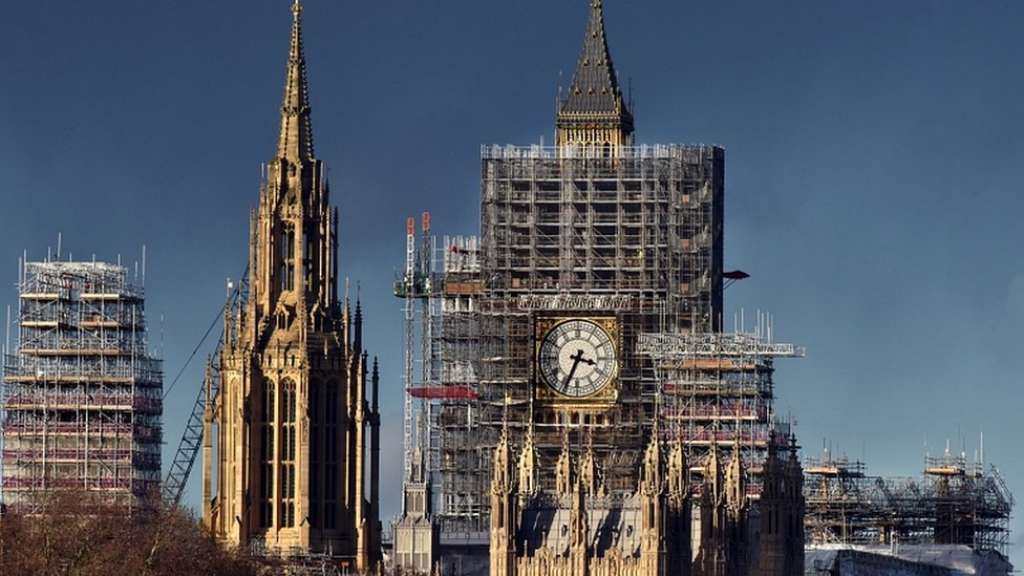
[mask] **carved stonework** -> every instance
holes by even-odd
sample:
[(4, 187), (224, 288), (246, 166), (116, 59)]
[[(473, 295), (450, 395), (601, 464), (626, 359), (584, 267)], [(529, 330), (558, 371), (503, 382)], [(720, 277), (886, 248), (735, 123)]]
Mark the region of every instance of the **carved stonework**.
[[(293, 6), (293, 24), (276, 156), (266, 164), (258, 205), (251, 218), (248, 299), (233, 318), (225, 318), (225, 342), (219, 365), (222, 387), (219, 397), (208, 403), (204, 448), (204, 521), (219, 539), (233, 545), (254, 546), (272, 553), (327, 552), (355, 559), (355, 568), (362, 572), (374, 570), (380, 560), (378, 368), (362, 348), (362, 311), (358, 303), (353, 319), (347, 302), (338, 301), (337, 214), (330, 205), (325, 166), (314, 155), (306, 67), (302, 46), (301, 7), (297, 0)], [(211, 457), (216, 442), (217, 462)]]

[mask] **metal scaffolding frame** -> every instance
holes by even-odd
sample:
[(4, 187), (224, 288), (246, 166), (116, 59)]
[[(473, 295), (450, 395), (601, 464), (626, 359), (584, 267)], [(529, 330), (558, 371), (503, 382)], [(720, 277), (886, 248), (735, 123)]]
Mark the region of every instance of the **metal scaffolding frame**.
[(488, 293), (494, 296), (545, 293), (631, 294), (638, 300), (661, 299), (669, 314), (691, 330), (701, 332), (720, 328), (722, 303), (722, 215), (724, 207), (724, 150), (713, 146), (658, 145), (621, 148), (615, 158), (605, 157), (598, 148), (585, 146), (542, 147), (490, 146), (482, 147), (482, 263)]
[(769, 320), (761, 315), (753, 332), (717, 333), (647, 333), (640, 336), (637, 346), (639, 353), (652, 359), (664, 399), (661, 408), (662, 420), (668, 424), (662, 430), (668, 436), (682, 438), (689, 450), (688, 461), (694, 464), (695, 473), (713, 445), (727, 452), (739, 448), (752, 480), (747, 486), (751, 496), (760, 494), (760, 475), (769, 444), (774, 439), (783, 441), (792, 434), (788, 423), (780, 420), (774, 412), (774, 360), (781, 358), (799, 358), (805, 355), (804, 348), (791, 344), (772, 341)]
[[(436, 237), (430, 233), (430, 214), (425, 212), (418, 235), (415, 219), (410, 218), (407, 224), (405, 273), (395, 281), (395, 295), (402, 299), (405, 325), (405, 353), (403, 434), (405, 481), (409, 482), (414, 464), (421, 464), (431, 488), (431, 508), (433, 517), (439, 524), (449, 527), (449, 533), (478, 532), (483, 528), (479, 521), (487, 503), (484, 497), (487, 476), (481, 462), (486, 455), (476, 447), (479, 422), (478, 365), (480, 324), (477, 303), (480, 288), (479, 247), (476, 237)], [(412, 463), (415, 454), (420, 454), (424, 462)]]
[(5, 355), (3, 385), (3, 483), (5, 503), (11, 506), (31, 506), (34, 493), (56, 488), (77, 489), (102, 492), (115, 504), (132, 509), (141, 504), (142, 498), (159, 487), (161, 462), (162, 362), (149, 355), (144, 312), (144, 290), (123, 266), (98, 262), (45, 261), (23, 263), (19, 275), (18, 343), (14, 353)]
[(846, 544), (895, 546), (917, 544), (940, 545), (964, 545), (979, 551), (995, 551), (1006, 557), (1009, 537), (1009, 522), (1014, 500), (996, 467), (986, 467), (980, 462), (969, 462), (964, 454), (953, 454), (947, 449), (942, 456), (926, 457), (923, 474), (916, 478), (881, 477), (867, 475), (864, 463), (834, 456), (826, 450), (821, 457), (807, 459), (804, 468), (805, 473), (804, 492), (806, 503), (805, 525), (808, 545)]
[[(481, 377), (479, 385), (483, 427), (489, 431), (478, 440), (491, 450), (501, 426), (508, 426), (518, 444), (528, 423), (532, 424), (539, 469), (553, 468), (567, 436), (574, 451), (591, 445), (601, 460), (605, 487), (613, 493), (635, 491), (637, 466), (647, 437), (659, 415), (660, 389), (652, 361), (632, 345), (643, 333), (705, 333), (720, 329), (722, 300), (722, 218), (724, 199), (724, 151), (719, 147), (678, 145), (621, 147), (610, 157), (601, 147), (568, 145), (552, 147), (483, 146), (482, 150), (481, 241)], [(615, 410), (570, 414), (538, 405), (533, 395), (534, 320), (549, 315), (564, 317), (591, 314), (615, 318), (622, 344)], [(542, 475), (540, 489), (554, 489), (552, 475)]]
[(553, 466), (565, 432), (571, 430), (574, 445), (582, 445), (584, 434), (607, 456), (605, 476), (610, 490), (634, 490), (636, 464), (654, 420), (659, 389), (651, 362), (627, 345), (623, 350), (619, 407), (614, 418), (596, 415), (572, 422), (552, 414), (534, 419), (532, 404), (534, 318), (550, 309), (537, 299), (562, 299), (554, 306), (617, 315), (625, 341), (633, 342), (642, 332), (711, 331), (720, 325), (722, 278), (722, 230), (724, 151), (718, 147), (672, 145), (625, 148), (612, 159), (588, 147), (482, 147), (481, 241), (445, 239), (441, 247), (429, 231), (429, 216), (419, 230), (411, 218), (407, 226), (405, 271), (396, 281), (395, 295), (404, 299), (406, 365), (405, 456), (406, 478), (412, 453), (423, 453), (431, 486), (434, 520), (440, 527), (440, 544), (486, 546), (489, 509), (487, 493), (492, 453), (501, 426), (508, 425), (518, 436), (533, 420), (540, 467)]

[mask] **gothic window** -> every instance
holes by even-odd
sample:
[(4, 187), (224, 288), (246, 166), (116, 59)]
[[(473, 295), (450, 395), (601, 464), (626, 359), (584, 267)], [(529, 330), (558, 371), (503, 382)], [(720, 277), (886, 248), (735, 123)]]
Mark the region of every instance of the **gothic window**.
[(265, 386), (264, 400), (262, 408), (260, 432), (261, 436), (260, 451), (260, 462), (261, 486), (259, 511), (260, 517), (260, 525), (265, 528), (272, 527), (273, 500), (274, 488), (273, 484), (274, 440), (275, 398), (275, 384), (268, 381)]
[(290, 291), (294, 289), (295, 264), (295, 233), (294, 226), (290, 224), (284, 224), (279, 240), (280, 262), (280, 285), (282, 291)]
[(337, 426), (338, 396), (336, 383), (324, 382), (324, 417), (322, 421), (325, 441), (324, 476), (324, 528), (333, 530), (336, 526), (336, 519), (338, 484), (338, 447), (340, 440), (337, 436), (338, 430)]
[(304, 244), (303, 261), (305, 285), (307, 289), (313, 285), (314, 263), (314, 247), (313, 243), (314, 235), (311, 225), (304, 230)]
[(320, 424), (320, 401), (321, 387), (319, 382), (313, 381), (310, 385), (310, 391), (308, 407), (308, 414), (310, 422), (310, 433), (309, 448), (310, 463), (309, 467), (310, 473), (310, 507), (309, 516), (311, 526), (315, 528), (319, 527), (319, 512), (321, 501), (320, 463), (321, 459)]
[(295, 517), (296, 477), (295, 472), (296, 442), (296, 391), (295, 384), (289, 380), (285, 380), (281, 386), (280, 427), (280, 493), (279, 527), (295, 527)]

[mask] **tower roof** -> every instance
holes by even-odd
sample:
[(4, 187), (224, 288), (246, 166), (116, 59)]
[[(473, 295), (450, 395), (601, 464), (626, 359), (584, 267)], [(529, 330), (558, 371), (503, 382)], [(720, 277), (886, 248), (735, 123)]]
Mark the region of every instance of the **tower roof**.
[(288, 159), (295, 162), (302, 161), (310, 161), (314, 159), (314, 150), (306, 66), (302, 41), (302, 23), (301, 18), (302, 8), (299, 0), (295, 0), (292, 6), (293, 20), (290, 49), (289, 53), (284, 94), (281, 112), (281, 127), (276, 157)]
[(562, 101), (559, 116), (559, 124), (581, 116), (592, 118), (598, 116), (620, 122), (626, 131), (632, 131), (632, 116), (622, 96), (606, 37), (604, 19), (603, 0), (591, 0), (589, 20), (581, 54), (578, 61), (569, 93)]

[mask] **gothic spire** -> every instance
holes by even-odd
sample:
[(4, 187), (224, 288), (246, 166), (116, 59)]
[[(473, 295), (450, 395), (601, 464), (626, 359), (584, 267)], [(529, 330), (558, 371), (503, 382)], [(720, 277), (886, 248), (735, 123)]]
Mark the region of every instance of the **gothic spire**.
[(519, 475), (519, 480), (518, 487), (520, 495), (531, 496), (535, 494), (537, 490), (537, 456), (533, 425), (531, 424), (527, 431), (525, 441), (520, 456), (518, 469)]
[(661, 493), (662, 488), (663, 466), (661, 448), (661, 444), (658, 421), (656, 420), (645, 453), (642, 471), (641, 492), (650, 495)]
[(354, 332), (353, 349), (357, 351), (357, 352), (362, 350), (363, 340), (363, 316), (361, 302), (361, 296), (357, 290), (357, 297), (354, 321)]
[(293, 19), (291, 39), (283, 101), (281, 111), (281, 127), (278, 145), (277, 157), (287, 159), (293, 162), (312, 161), (314, 157), (313, 138), (311, 121), (306, 66), (302, 41), (302, 7), (299, 0), (294, 0), (292, 7)]
[(514, 464), (512, 451), (509, 438), (508, 426), (506, 422), (503, 426), (495, 452), (493, 463), (492, 494), (511, 494), (514, 487), (514, 479), (515, 473), (513, 469)]
[[(606, 38), (604, 18), (603, 0), (590, 0), (590, 15), (582, 50), (568, 94), (562, 101), (558, 116), (560, 139), (564, 143), (578, 143), (582, 140), (586, 143), (626, 144), (633, 131), (633, 118), (622, 95)], [(571, 128), (603, 131), (616, 129), (622, 137), (620, 142), (587, 142), (595, 137), (593, 133), (588, 137), (581, 137), (579, 133), (564, 133)]]
[(732, 452), (732, 457), (729, 463), (725, 479), (728, 505), (734, 510), (740, 510), (745, 506), (746, 498), (745, 476), (746, 472), (742, 457), (738, 438)]

